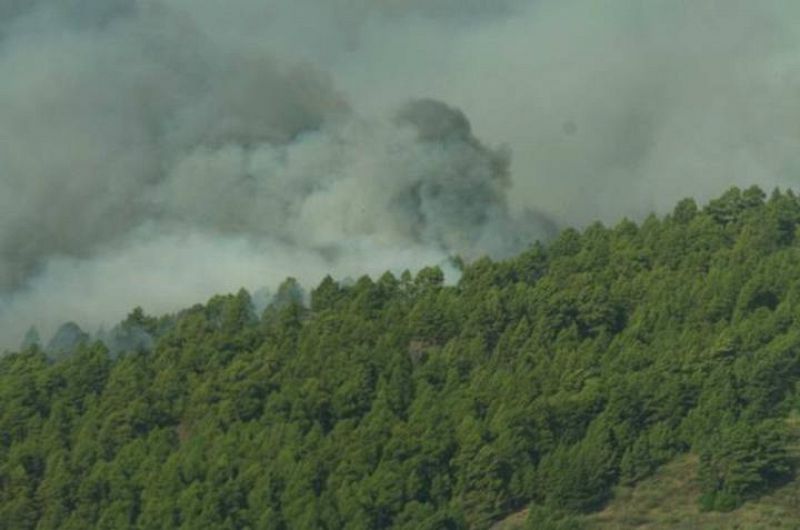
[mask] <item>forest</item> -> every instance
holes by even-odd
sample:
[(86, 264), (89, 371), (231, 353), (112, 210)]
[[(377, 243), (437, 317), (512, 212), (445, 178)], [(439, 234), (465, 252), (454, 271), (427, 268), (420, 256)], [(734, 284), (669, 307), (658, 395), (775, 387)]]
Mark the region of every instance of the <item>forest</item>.
[(72, 328), (70, 339), (43, 344), (31, 333), (19, 350), (0, 356), (0, 530), (169, 529), (423, 529), (432, 530), (487, 529), (513, 512), (529, 507), (528, 529), (575, 530), (583, 525), (576, 516), (603, 508), (619, 485), (635, 485), (681, 454), (698, 454), (699, 507), (723, 512), (766, 493), (795, 476), (795, 464), (787, 448), (786, 416), (798, 410), (800, 371), (800, 198), (790, 191), (733, 188), (703, 206), (685, 198), (667, 215), (561, 231), (552, 241), (533, 243), (518, 256), (501, 261), (452, 259), (462, 274), (455, 284), (446, 283), (440, 267), (345, 282), (329, 277), (312, 288), (287, 278), (267, 308), (258, 312), (248, 291), (221, 295), (172, 315), (152, 316), (137, 308), (101, 341)]

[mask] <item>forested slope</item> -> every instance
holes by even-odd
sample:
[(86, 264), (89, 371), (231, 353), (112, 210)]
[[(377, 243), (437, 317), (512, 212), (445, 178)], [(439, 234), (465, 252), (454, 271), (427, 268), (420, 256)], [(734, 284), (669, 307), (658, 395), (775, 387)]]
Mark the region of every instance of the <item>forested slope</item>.
[(766, 195), (754, 188), (730, 191), (701, 209), (686, 199), (667, 217), (563, 231), (557, 239), (501, 263), (484, 259), (465, 265), (458, 285), (446, 286), (440, 269), (341, 284), (329, 278), (313, 289), (305, 305), (296, 284), (287, 280), (273, 304), (257, 315), (246, 292), (218, 297), (175, 315), (153, 319), (136, 310), (118, 329), (153, 338), (134, 350), (112, 356), (101, 343), (87, 343), (54, 360), (36, 346), (0, 358), (0, 529), (172, 528), (273, 529), (481, 529), (530, 504), (532, 528), (578, 528), (569, 515), (603, 508), (616, 484), (633, 485), (676, 456), (692, 451), (698, 458), (699, 503), (703, 509), (728, 510), (792, 477), (793, 465), (786, 448), (785, 416), (797, 406), (796, 384), (800, 375), (800, 200), (789, 192)]

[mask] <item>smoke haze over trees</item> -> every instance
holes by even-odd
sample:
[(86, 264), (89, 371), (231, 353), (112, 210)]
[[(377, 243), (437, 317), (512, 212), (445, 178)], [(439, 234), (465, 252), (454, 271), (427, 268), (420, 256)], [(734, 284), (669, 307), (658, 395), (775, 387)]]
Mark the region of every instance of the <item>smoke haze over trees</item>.
[(0, 1), (0, 345), (16, 346), (32, 323), (48, 338), (66, 318), (89, 330), (121, 320), (130, 308), (140, 304), (155, 312), (169, 311), (238, 286), (274, 288), (288, 274), (314, 283), (328, 272), (341, 277), (443, 263), (452, 254), (506, 256), (552, 234), (554, 226), (662, 211), (682, 196), (712, 197), (731, 184), (792, 185), (797, 172), (799, 7), (792, 1), (613, 2), (534, 0), (477, 1), (279, 0)]
[[(800, 364), (800, 200), (793, 192), (767, 194), (753, 187), (732, 189), (700, 209), (691, 198), (680, 202), (668, 216), (564, 230), (557, 237), (506, 260), (479, 259), (465, 266), (460, 280), (446, 286), (442, 269), (430, 266), (414, 274), (362, 276), (348, 286), (327, 277), (314, 287), (305, 303), (297, 281), (286, 280), (267, 309), (256, 313), (248, 291), (216, 296), (173, 315), (154, 317), (136, 309), (111, 332), (121, 351), (85, 341), (75, 324), (65, 324), (48, 356), (34, 345), (0, 359), (0, 530), (81, 530), (89, 528), (432, 530), (483, 530), (530, 505), (529, 530), (582, 529), (583, 514), (597, 510), (626, 487), (634, 487), (673, 459), (692, 454), (698, 464), (685, 470), (690, 502), (709, 510), (729, 510), (774, 491), (793, 477), (798, 461)], [(748, 529), (791, 528), (797, 520), (796, 497), (787, 496), (793, 507), (788, 516), (767, 503), (776, 524), (756, 525), (748, 518), (736, 522)], [(693, 525), (672, 514), (668, 528), (732, 528), (736, 525)], [(619, 528), (643, 528), (648, 521), (622, 513)], [(667, 494), (675, 487), (666, 481), (659, 486)], [(657, 505), (659, 513), (675, 505)]]

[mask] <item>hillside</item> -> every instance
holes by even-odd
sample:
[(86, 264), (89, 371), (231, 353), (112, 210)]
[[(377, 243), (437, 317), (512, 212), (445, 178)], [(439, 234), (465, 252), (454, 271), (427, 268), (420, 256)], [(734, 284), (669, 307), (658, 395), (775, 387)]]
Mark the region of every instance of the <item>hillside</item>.
[(137, 309), (113, 333), (137, 338), (120, 352), (87, 338), (53, 358), (35, 342), (0, 359), (0, 529), (170, 528), (249, 529), (485, 529), (526, 508), (535, 516), (528, 528), (609, 528), (618, 522), (662, 524), (668, 514), (642, 506), (679, 495), (682, 513), (726, 522), (749, 512), (753, 500), (779, 498), (795, 470), (794, 424), (786, 420), (798, 407), (797, 383), (800, 378), (800, 200), (792, 193), (732, 189), (702, 208), (687, 198), (666, 217), (565, 231), (547, 245), (535, 244), (518, 256), (501, 262), (453, 260), (463, 271), (457, 285), (447, 285), (439, 268), (341, 283), (327, 277), (305, 299), (297, 283), (288, 279), (265, 311), (256, 313), (248, 292), (220, 296), (174, 315), (152, 317)]
[[(703, 486), (698, 480), (699, 462), (696, 454), (678, 456), (657, 470), (654, 474), (635, 485), (615, 488), (613, 499), (601, 511), (576, 518), (573, 522), (575, 527), (585, 530), (695, 530), (755, 530), (778, 529), (797, 530), (800, 526), (800, 480), (796, 478), (777, 486), (773, 491), (755, 499), (750, 500), (732, 510), (723, 512), (705, 510), (697, 501)], [(526, 528), (529, 511), (525, 509), (512, 515), (496, 525), (492, 530), (520, 530)], [(788, 425), (791, 433), (790, 456), (796, 464), (800, 458), (800, 418), (794, 413)]]
[[(622, 488), (615, 490), (615, 498), (600, 513), (574, 518), (573, 528), (584, 530), (755, 530), (779, 529), (794, 530), (800, 527), (800, 481), (795, 480), (756, 500), (748, 501), (742, 506), (728, 512), (703, 511), (696, 500), (700, 489), (695, 477), (698, 470), (696, 457), (681, 456), (660, 468), (654, 475), (633, 488)], [(494, 526), (492, 530), (521, 530), (526, 528), (528, 511), (524, 509)], [(531, 523), (531, 528), (536, 528), (535, 523)]]

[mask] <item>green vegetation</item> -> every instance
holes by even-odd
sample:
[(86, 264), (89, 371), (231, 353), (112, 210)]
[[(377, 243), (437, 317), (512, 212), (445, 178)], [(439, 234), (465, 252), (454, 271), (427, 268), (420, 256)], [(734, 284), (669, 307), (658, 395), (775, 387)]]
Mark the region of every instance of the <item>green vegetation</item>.
[[(600, 512), (572, 517), (573, 527), (585, 530), (762, 530), (772, 529), (800, 530), (800, 479), (795, 479), (754, 500), (750, 500), (733, 510), (724, 512), (706, 510), (697, 500), (701, 493), (701, 482), (699, 478), (699, 458), (694, 453), (677, 457), (657, 470), (653, 475), (633, 485), (621, 485), (615, 488), (613, 499)], [(542, 528), (541, 519), (526, 509), (510, 516), (495, 526), (492, 530), (524, 530), (529, 519), (533, 528)], [(800, 417), (793, 415), (789, 422), (792, 442), (789, 448), (792, 459), (800, 458)]]
[(0, 358), (0, 529), (170, 528), (271, 529), (483, 529), (529, 506), (527, 527), (545, 529), (591, 528), (584, 514), (610, 508), (672, 466), (690, 461), (692, 502), (698, 513), (730, 515), (746, 508), (748, 500), (773, 493), (793, 477), (794, 438), (785, 418), (798, 406), (797, 382), (800, 378), (800, 200), (789, 192), (766, 195), (755, 188), (731, 190), (702, 209), (685, 199), (665, 218), (563, 231), (557, 239), (501, 263), (484, 259), (465, 265), (458, 285), (446, 286), (439, 268), (342, 284), (327, 277), (303, 304), (299, 286), (289, 280), (262, 315), (255, 315), (248, 292), (218, 297), (173, 316), (154, 318), (136, 310), (114, 333), (155, 339), (135, 341), (142, 346), (112, 356), (101, 343), (85, 343), (53, 360), (34, 345)]
[(800, 530), (800, 481), (793, 481), (754, 501), (749, 501), (734, 510), (725, 512), (706, 511), (695, 501), (701, 486), (696, 479), (699, 463), (695, 457), (680, 457), (661, 468), (654, 476), (643, 481), (634, 488), (622, 488), (616, 492), (615, 499), (601, 512), (582, 518), (585, 530), (632, 530), (636, 528), (643, 530), (691, 530), (695, 529), (710, 530)]

